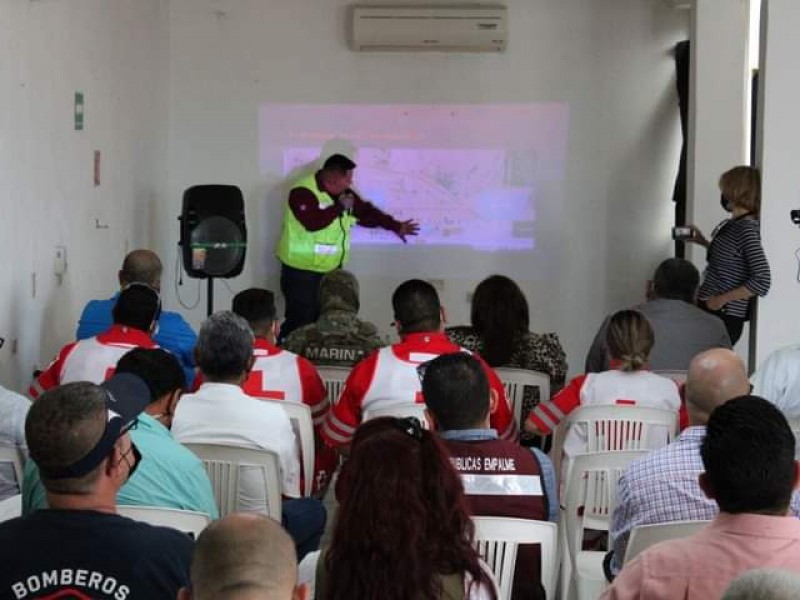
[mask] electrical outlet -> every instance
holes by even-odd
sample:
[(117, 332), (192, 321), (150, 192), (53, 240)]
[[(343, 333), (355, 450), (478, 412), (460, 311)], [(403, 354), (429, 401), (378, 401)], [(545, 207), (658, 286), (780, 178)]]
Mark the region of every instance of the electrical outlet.
[(57, 276), (63, 276), (67, 269), (66, 246), (56, 246), (53, 257), (53, 273)]

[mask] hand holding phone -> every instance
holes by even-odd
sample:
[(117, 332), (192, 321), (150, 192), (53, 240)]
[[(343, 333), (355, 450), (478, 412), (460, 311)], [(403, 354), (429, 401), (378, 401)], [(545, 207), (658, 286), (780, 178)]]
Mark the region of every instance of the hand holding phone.
[(689, 226), (677, 226), (672, 228), (672, 239), (676, 241), (683, 241), (692, 240), (694, 237), (694, 233), (693, 229)]

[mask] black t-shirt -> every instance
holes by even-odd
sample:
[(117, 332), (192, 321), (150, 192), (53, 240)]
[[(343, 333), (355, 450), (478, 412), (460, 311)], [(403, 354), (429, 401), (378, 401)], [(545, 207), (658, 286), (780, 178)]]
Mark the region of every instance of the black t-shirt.
[(63, 510), (39, 510), (26, 517), (14, 519), (0, 524), (0, 599), (27, 600), (103, 600), (174, 599), (180, 587), (188, 584), (193, 542), (189, 536), (176, 530), (144, 524), (117, 515), (91, 511)]

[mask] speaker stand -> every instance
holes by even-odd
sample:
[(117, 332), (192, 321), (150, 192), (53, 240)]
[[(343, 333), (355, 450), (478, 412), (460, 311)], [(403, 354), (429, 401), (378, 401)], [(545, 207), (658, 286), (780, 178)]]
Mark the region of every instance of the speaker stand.
[(213, 302), (214, 288), (213, 283), (214, 277), (207, 277), (207, 317), (210, 317), (213, 313)]

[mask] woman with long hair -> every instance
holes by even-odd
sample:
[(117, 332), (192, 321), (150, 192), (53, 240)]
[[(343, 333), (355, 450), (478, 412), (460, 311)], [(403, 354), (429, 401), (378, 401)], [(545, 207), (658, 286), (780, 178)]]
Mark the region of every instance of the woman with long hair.
[[(502, 275), (492, 275), (480, 283), (474, 291), (471, 307), (471, 326), (447, 327), (446, 332), (453, 342), (471, 351), (477, 352), (491, 367), (507, 367), (533, 370), (550, 375), (551, 393), (557, 392), (564, 384), (568, 368), (566, 356), (556, 333), (537, 334), (529, 331), (530, 322), (528, 302), (519, 286), (511, 279)], [(540, 401), (546, 401), (550, 398), (538, 398), (538, 389), (526, 390), (523, 400), (522, 423), (526, 419), (532, 407)]]
[[(576, 408), (583, 405), (631, 405), (677, 411), (680, 406), (679, 390), (675, 381), (658, 375), (647, 370), (649, 355), (655, 341), (652, 326), (643, 314), (634, 310), (623, 310), (614, 314), (609, 321), (607, 338), (612, 370), (581, 375), (571, 380), (568, 385), (549, 402), (542, 403), (533, 410), (525, 426), (529, 431), (542, 435), (549, 433)], [(586, 451), (587, 439), (585, 427), (579, 425), (568, 430), (563, 447), (564, 454), (569, 457)]]
[(301, 565), (301, 581), (313, 582), (314, 597), (320, 600), (380, 599), (385, 600), (496, 600), (491, 576), (483, 570), (473, 545), (474, 527), (469, 517), (459, 476), (450, 463), (446, 450), (434, 434), (421, 428), (417, 419), (378, 418), (363, 423), (355, 433), (349, 459), (344, 466), (336, 487), (339, 505), (330, 546), (306, 558)]

